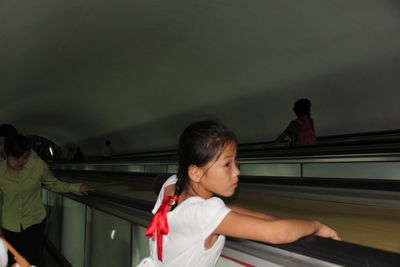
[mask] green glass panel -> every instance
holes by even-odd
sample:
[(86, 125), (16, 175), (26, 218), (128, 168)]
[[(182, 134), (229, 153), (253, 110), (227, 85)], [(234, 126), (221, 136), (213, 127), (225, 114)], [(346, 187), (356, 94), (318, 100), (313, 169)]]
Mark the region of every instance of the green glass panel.
[(50, 191), (48, 191), (48, 217), (47, 215), (48, 223), (47, 236), (51, 243), (58, 249), (60, 249), (61, 229), (62, 207), (62, 199), (61, 195), (58, 194)]
[(396, 162), (356, 162), (354, 163), (322, 163), (304, 164), (303, 166), (304, 177), (348, 178), (375, 179), (389, 179), (400, 180), (400, 163)]
[(301, 177), (301, 164), (289, 164), (279, 163), (265, 164), (259, 163), (261, 164), (240, 164), (240, 169), (241, 175), (266, 176), (280, 176), (297, 177)]
[(146, 228), (136, 225), (132, 225), (132, 267), (136, 266), (142, 259), (149, 256), (150, 255), (149, 248), (149, 238), (145, 236), (145, 234)]
[(174, 164), (175, 165), (168, 165), (167, 170), (168, 173), (177, 173), (178, 169), (178, 165)]
[(146, 165), (144, 166), (145, 172), (156, 173), (167, 173), (167, 165)]
[(62, 254), (68, 261), (72, 266), (77, 267), (84, 267), (84, 256), (85, 234), (85, 228), (86, 214), (85, 205), (75, 201), (68, 198), (63, 198), (62, 223), (62, 229), (61, 250)]
[(129, 222), (101, 211), (87, 207), (86, 237), (85, 266), (90, 267), (130, 266), (131, 262), (131, 225)]

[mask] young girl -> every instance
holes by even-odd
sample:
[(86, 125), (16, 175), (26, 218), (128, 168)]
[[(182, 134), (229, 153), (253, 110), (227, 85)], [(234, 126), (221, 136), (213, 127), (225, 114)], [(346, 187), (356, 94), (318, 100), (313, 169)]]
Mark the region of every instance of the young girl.
[(317, 221), (312, 221), (292, 219), (278, 219), (269, 215), (233, 206), (227, 207), (221, 199), (215, 196), (229, 197), (233, 195), (238, 185), (239, 170), (236, 161), (236, 139), (234, 134), (224, 126), (214, 121), (201, 121), (192, 124), (186, 128), (180, 137), (179, 144), (179, 165), (178, 174), (170, 177), (163, 185), (153, 211), (155, 214), (145, 234), (151, 237), (150, 242), (151, 256), (143, 260), (138, 266), (173, 266), (208, 267), (215, 266), (223, 248), (226, 236), (249, 239), (274, 244), (288, 243), (308, 235), (314, 234), (324, 237), (339, 239), (335, 231)]

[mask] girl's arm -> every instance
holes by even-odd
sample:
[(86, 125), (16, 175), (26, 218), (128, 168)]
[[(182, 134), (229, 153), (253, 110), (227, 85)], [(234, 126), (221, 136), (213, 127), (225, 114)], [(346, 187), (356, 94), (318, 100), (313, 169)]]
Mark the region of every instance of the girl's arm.
[(233, 211), (239, 214), (245, 215), (253, 217), (270, 221), (274, 220), (278, 219), (277, 218), (267, 214), (259, 212), (254, 211), (236, 206), (232, 205), (228, 205), (229, 208)]
[(227, 214), (219, 226), (215, 229), (214, 234), (220, 234), (233, 237), (247, 239), (264, 242), (272, 244), (280, 244), (293, 242), (302, 237), (313, 234), (323, 237), (331, 238), (339, 240), (337, 233), (332, 229), (325, 225), (324, 225), (317, 221), (312, 221), (296, 219), (286, 219), (266, 220), (251, 216), (241, 214), (233, 210)]

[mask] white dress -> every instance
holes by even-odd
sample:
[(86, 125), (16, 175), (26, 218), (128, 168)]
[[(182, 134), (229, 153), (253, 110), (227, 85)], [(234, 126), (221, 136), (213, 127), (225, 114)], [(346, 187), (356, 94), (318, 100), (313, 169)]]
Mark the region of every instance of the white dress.
[[(169, 233), (163, 236), (163, 263), (157, 259), (157, 251), (156, 240), (149, 240), (151, 256), (143, 260), (138, 266), (143, 267), (163, 266), (164, 267), (214, 267), (224, 246), (226, 236), (220, 235), (212, 247), (208, 249), (204, 249), (204, 242), (218, 226), (230, 211), (219, 197), (213, 197), (209, 199), (205, 199), (196, 196), (188, 198), (167, 214), (169, 229)], [(176, 183), (177, 179), (176, 175), (172, 175), (164, 184), (159, 195), (155, 206), (153, 210), (153, 214), (158, 210), (164, 196), (164, 190), (166, 186)]]

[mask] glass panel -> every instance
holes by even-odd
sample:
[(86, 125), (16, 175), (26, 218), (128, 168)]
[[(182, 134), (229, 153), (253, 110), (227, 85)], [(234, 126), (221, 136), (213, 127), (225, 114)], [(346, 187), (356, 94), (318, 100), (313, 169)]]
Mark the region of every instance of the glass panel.
[(129, 222), (116, 217), (95, 209), (87, 208), (88, 217), (87, 218), (87, 226), (85, 262), (86, 267), (103, 267), (118, 266), (130, 266), (131, 262), (131, 225)]
[(144, 172), (144, 167), (143, 165), (135, 164), (131, 164), (133, 165), (129, 165), (128, 170), (128, 172)]
[(54, 246), (58, 249), (60, 249), (61, 227), (62, 205), (62, 199), (61, 195), (58, 194), (50, 191), (48, 191), (48, 216), (47, 214), (48, 222), (48, 238)]
[(150, 255), (149, 246), (149, 238), (145, 236), (145, 234), (146, 228), (136, 225), (132, 225), (132, 267), (136, 266), (142, 259), (149, 256)]
[(156, 173), (166, 173), (167, 171), (167, 165), (145, 165), (145, 172)]
[(129, 166), (127, 165), (110, 165), (113, 167), (109, 170), (111, 171), (116, 172), (128, 172), (129, 168)]
[(176, 164), (174, 165), (168, 165), (167, 170), (168, 173), (177, 173), (178, 169), (178, 165)]
[(377, 163), (367, 162), (361, 163), (325, 163), (303, 164), (303, 177), (315, 177), (348, 178), (380, 179), (391, 179), (400, 180), (400, 163), (396, 162)]
[(301, 165), (299, 164), (276, 164), (278, 163), (272, 164), (242, 164), (244, 163), (240, 164), (240, 169), (241, 175), (267, 176), (281, 176), (300, 177), (301, 175)]
[(48, 201), (47, 198), (48, 192), (48, 190), (44, 188), (42, 188), (42, 195), (41, 193), (42, 198), (42, 202), (45, 206), (47, 210)]
[(85, 233), (85, 220), (86, 218), (85, 205), (75, 201), (68, 198), (64, 198), (63, 201), (62, 224), (61, 252), (71, 265), (75, 267), (84, 267), (84, 255)]
[(96, 166), (94, 165), (85, 165), (84, 170), (91, 171), (96, 170)]

